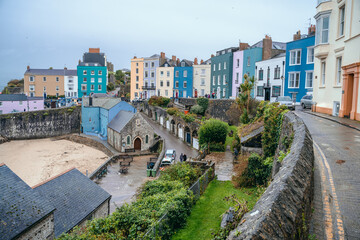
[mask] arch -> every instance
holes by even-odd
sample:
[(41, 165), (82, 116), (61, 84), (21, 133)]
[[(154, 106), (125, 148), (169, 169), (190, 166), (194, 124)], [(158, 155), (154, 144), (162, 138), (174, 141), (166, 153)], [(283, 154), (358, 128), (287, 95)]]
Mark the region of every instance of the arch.
[(198, 137), (198, 133), (197, 130), (193, 130), (192, 135), (192, 137), (196, 137), (197, 138)]
[(175, 122), (173, 118), (170, 123), (170, 129), (173, 134), (175, 134)]
[(152, 109), (151, 111), (149, 108), (148, 113), (149, 118), (152, 118)]
[(135, 137), (134, 144), (134, 149), (136, 150), (140, 150), (141, 152), (141, 140), (138, 136), (136, 139)]
[(158, 119), (158, 115), (156, 111), (155, 112), (155, 121), (159, 120)]
[(183, 132), (183, 128), (181, 124), (179, 122), (177, 125), (177, 136), (181, 139), (183, 140), (184, 139)]
[(192, 135), (192, 147), (198, 150), (199, 150), (199, 145), (198, 134), (197, 130), (193, 130)]
[(130, 145), (131, 143), (131, 138), (128, 134), (127, 139), (127, 145)]
[(192, 140), (190, 128), (187, 126), (184, 128), (184, 132), (185, 138), (184, 140), (188, 143), (191, 144), (192, 141), (190, 140)]

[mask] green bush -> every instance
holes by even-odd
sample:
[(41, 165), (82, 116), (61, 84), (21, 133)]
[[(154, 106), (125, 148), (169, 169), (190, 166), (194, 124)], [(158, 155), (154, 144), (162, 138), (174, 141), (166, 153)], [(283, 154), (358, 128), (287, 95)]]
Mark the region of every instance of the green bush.
[(248, 114), (246, 109), (244, 109), (242, 115), (240, 117), (240, 122), (243, 124), (248, 124), (250, 122)]
[(195, 101), (197, 101), (197, 105), (201, 106), (203, 110), (202, 116), (204, 114), (208, 107), (209, 103), (209, 99), (207, 98), (202, 97), (200, 98), (199, 98)]
[(266, 184), (267, 181), (271, 173), (272, 167), (272, 161), (264, 161), (263, 159), (260, 155), (252, 153), (248, 159), (248, 166), (244, 172), (240, 181), (240, 185), (245, 187), (262, 185)]
[(213, 142), (209, 144), (210, 151), (223, 152), (225, 151), (225, 144), (221, 143), (217, 143)]
[(211, 142), (218, 143), (225, 143), (228, 130), (228, 124), (219, 120), (213, 119), (209, 119), (200, 127), (199, 132), (199, 142), (200, 144), (207, 143), (213, 143)]
[(153, 96), (149, 99), (148, 103), (153, 106), (156, 106), (167, 107), (168, 103), (169, 105), (170, 99), (171, 98), (167, 98), (159, 96)]
[(176, 108), (169, 108), (165, 111), (170, 115), (173, 115), (177, 113), (178, 111), (178, 109)]
[(204, 111), (202, 107), (199, 105), (195, 105), (191, 107), (190, 112), (196, 114), (202, 115)]
[(194, 114), (186, 114), (186, 115), (184, 114), (181, 116), (185, 122), (189, 123), (195, 121), (196, 117), (196, 115)]

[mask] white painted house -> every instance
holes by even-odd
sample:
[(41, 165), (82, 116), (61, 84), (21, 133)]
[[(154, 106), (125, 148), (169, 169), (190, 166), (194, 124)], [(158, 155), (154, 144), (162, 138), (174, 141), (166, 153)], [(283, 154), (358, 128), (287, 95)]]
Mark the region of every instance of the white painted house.
[(255, 93), (255, 98), (258, 100), (264, 100), (274, 102), (278, 96), (283, 96), (284, 90), (283, 91), (284, 84), (285, 62), (285, 53), (281, 53), (269, 59), (257, 62), (256, 61), (255, 70), (256, 81), (254, 89)]
[(66, 98), (77, 98), (78, 96), (78, 81), (77, 70), (69, 70), (65, 69), (64, 74), (64, 93)]

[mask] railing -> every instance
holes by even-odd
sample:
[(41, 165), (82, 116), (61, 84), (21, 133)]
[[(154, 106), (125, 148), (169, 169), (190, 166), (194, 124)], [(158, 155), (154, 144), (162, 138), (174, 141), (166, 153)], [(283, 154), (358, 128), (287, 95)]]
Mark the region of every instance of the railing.
[(156, 87), (154, 86), (145, 86), (147, 85), (141, 87), (143, 88), (141, 89), (146, 90), (156, 90)]

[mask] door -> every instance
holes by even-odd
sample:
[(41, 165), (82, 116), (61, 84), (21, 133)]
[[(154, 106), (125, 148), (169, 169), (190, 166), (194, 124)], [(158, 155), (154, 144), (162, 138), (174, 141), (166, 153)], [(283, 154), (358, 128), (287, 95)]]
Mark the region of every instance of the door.
[(187, 96), (187, 95), (186, 91), (183, 91), (183, 98), (186, 98)]
[(187, 132), (186, 135), (186, 142), (191, 144), (191, 137), (190, 132)]
[(344, 117), (350, 118), (352, 109), (353, 107), (353, 96), (355, 96), (354, 91), (354, 76), (355, 75), (352, 74), (348, 75), (348, 79), (347, 79), (344, 91), (344, 114), (343, 112)]
[(141, 150), (141, 142), (140, 138), (136, 138), (134, 142), (134, 149), (137, 150)]
[(263, 100), (267, 101), (270, 101), (270, 88), (266, 88), (264, 89), (265, 91), (265, 99)]

